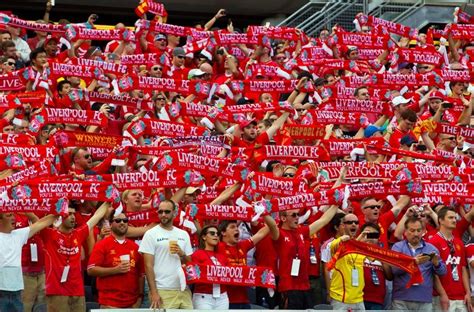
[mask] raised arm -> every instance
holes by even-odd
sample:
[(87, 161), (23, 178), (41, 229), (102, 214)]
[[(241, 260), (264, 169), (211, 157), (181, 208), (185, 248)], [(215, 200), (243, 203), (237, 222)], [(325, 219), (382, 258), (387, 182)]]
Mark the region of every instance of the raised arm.
[(87, 224), (90, 230), (104, 217), (107, 212), (109, 207), (111, 207), (110, 203), (106, 202), (104, 202), (96, 211), (92, 217), (87, 221)]
[(56, 216), (50, 214), (40, 219), (36, 222), (29, 226), (30, 229), (29, 234), (29, 238), (30, 238), (38, 232), (45, 228), (50, 226), (51, 225), (52, 225), (56, 218)]
[(316, 233), (329, 223), (336, 213), (338, 209), (338, 205), (331, 205), (320, 218), (309, 225), (309, 232), (310, 236), (314, 235)]

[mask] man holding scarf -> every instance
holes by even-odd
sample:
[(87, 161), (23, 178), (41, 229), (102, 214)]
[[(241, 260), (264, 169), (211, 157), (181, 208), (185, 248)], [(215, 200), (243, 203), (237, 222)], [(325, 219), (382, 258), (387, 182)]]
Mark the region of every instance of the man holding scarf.
[(282, 299), (280, 304), (280, 308), (285, 309), (308, 309), (314, 306), (313, 298), (311, 296), (308, 270), (310, 262), (310, 245), (305, 243), (315, 234), (330, 222), (338, 210), (338, 206), (332, 204), (320, 218), (309, 225), (300, 226), (298, 221), (299, 217), (299, 209), (294, 209), (280, 212), (281, 225), (275, 238), (273, 237), (275, 248), (279, 257), (279, 261), (278, 274), (280, 278), (278, 288), (282, 295)]
[[(271, 238), (276, 237), (278, 230), (275, 222), (271, 216), (267, 215), (263, 217), (266, 226), (262, 228), (255, 234), (251, 237), (247, 239), (239, 241), (240, 233), (238, 226), (237, 221), (222, 221), (219, 225), (219, 232), (221, 239), (221, 241), (218, 246), (217, 252), (224, 255), (227, 259), (229, 265), (247, 265), (247, 253), (266, 236), (270, 233)], [(247, 292), (247, 287), (239, 286), (229, 287), (228, 292), (230, 305), (229, 306), (230, 309), (250, 309), (249, 299)]]

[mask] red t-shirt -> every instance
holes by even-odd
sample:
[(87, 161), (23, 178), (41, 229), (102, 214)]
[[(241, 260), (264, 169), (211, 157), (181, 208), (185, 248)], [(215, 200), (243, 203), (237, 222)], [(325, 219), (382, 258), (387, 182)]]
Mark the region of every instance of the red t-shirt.
[[(385, 296), (386, 290), (385, 278), (382, 266), (379, 261), (370, 261), (367, 257), (364, 261), (364, 278), (365, 284), (363, 292), (364, 292), (364, 301), (382, 304), (384, 303)], [(371, 275), (374, 273), (376, 277)]]
[[(191, 257), (193, 263), (204, 265), (214, 265), (227, 266), (228, 264), (227, 258), (222, 254), (212, 251), (208, 251), (200, 249), (194, 252)], [(194, 293), (205, 294), (213, 294), (213, 284), (201, 284), (197, 283), (194, 287)], [(220, 285), (220, 294), (227, 292), (227, 285)]]
[[(81, 269), (81, 245), (86, 239), (89, 233), (89, 229), (87, 223), (68, 234), (60, 232), (56, 229), (47, 228), (41, 231), (41, 236), (45, 245), (46, 291), (46, 295), (79, 296), (84, 296), (84, 288)], [(66, 265), (70, 266), (66, 281), (61, 284), (61, 278)]]
[[(277, 275), (277, 256), (276, 251), (273, 244), (273, 240), (271, 239), (270, 235), (266, 235), (256, 246), (254, 255), (256, 262), (257, 266), (267, 267), (272, 269)], [(264, 223), (260, 223), (257, 225), (252, 227), (252, 233), (255, 234), (264, 226)]]
[(389, 145), (393, 148), (400, 148), (401, 144), (400, 141), (404, 136), (408, 135), (412, 137), (414, 139), (413, 140), (417, 141), (415, 136), (412, 131), (402, 132), (400, 129), (396, 128), (393, 133), (390, 137), (389, 141)]
[[(222, 255), (226, 257), (228, 265), (247, 265), (247, 255), (248, 251), (254, 247), (254, 243), (251, 239), (247, 239), (238, 242), (234, 247), (223, 242), (219, 243), (217, 252)], [(229, 287), (228, 291), (229, 303), (249, 303), (247, 291), (247, 287), (241, 286), (236, 286), (234, 287)]]
[[(445, 263), (447, 268), (447, 274), (439, 277), (442, 284), (450, 300), (463, 300), (466, 292), (465, 291), (462, 280), (462, 267), (466, 266), (466, 256), (464, 244), (459, 238), (455, 237), (452, 242), (454, 248), (452, 253), (448, 243), (439, 233), (433, 236), (429, 243), (433, 244), (439, 251), (441, 258)], [(453, 269), (457, 270), (458, 278), (457, 282), (453, 279)]]
[[(287, 230), (280, 228), (280, 234), (278, 240), (274, 241), (275, 248), (279, 257), (279, 261), (278, 274), (280, 278), (278, 285), (278, 290), (281, 292), (292, 290), (307, 290), (310, 288), (309, 281), (309, 266), (310, 262), (309, 255), (309, 245), (305, 241), (309, 241), (309, 226), (302, 226), (294, 230)], [(293, 261), (297, 257), (300, 261), (299, 273), (298, 276), (291, 276), (291, 269)]]
[(130, 255), (130, 269), (127, 273), (111, 275), (97, 278), (97, 288), (99, 292), (98, 302), (102, 305), (106, 305), (121, 308), (131, 307), (137, 300), (139, 296), (139, 278), (144, 275), (143, 259), (138, 250), (138, 245), (131, 240), (126, 239), (121, 245), (112, 234), (97, 243), (94, 247), (88, 263), (88, 269), (95, 266), (102, 267), (114, 267), (120, 264), (120, 255)]

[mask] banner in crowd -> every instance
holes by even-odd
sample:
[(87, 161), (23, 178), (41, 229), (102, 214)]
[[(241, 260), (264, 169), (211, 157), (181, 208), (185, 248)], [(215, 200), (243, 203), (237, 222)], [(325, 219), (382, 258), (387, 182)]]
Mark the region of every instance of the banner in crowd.
[(186, 279), (187, 283), (194, 284), (194, 283), (207, 284), (218, 284), (240, 286), (262, 287), (274, 289), (276, 286), (275, 276), (271, 269), (263, 267), (241, 266), (226, 266), (206, 265), (190, 264), (185, 267)]

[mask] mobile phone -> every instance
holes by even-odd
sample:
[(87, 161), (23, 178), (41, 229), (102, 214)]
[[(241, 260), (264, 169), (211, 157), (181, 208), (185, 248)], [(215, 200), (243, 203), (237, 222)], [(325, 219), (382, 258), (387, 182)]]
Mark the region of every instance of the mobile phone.
[(416, 145), (416, 150), (421, 151), (426, 151), (427, 149), (426, 145), (421, 144), (417, 144), (419, 145)]
[(423, 256), (429, 256), (431, 260), (435, 255), (435, 253), (428, 254), (426, 253), (422, 253)]
[(368, 232), (366, 238), (369, 239), (378, 239), (380, 237), (380, 233), (376, 232), (370, 232), (369, 234)]
[(216, 53), (216, 54), (221, 55), (225, 54), (224, 53), (224, 50), (220, 48), (219, 48)]
[(443, 104), (442, 102), (442, 107), (445, 108), (447, 108), (448, 109), (453, 107), (453, 104), (448, 102), (444, 102)]

